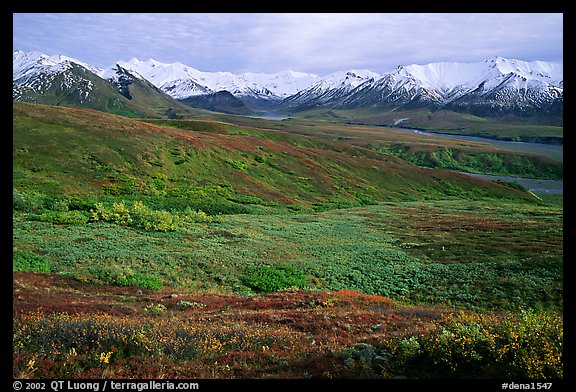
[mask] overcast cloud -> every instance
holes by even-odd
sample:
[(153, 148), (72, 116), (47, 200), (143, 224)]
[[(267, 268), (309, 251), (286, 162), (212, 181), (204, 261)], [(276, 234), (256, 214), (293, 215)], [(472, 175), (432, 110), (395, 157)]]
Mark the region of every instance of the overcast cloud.
[(218, 13), (174, 14), (164, 13), (154, 14), (64, 13), (60, 14), (16, 13), (13, 17), (13, 49), (65, 55), (101, 68), (107, 67), (119, 60), (129, 60), (134, 57), (142, 60), (153, 59), (164, 63), (180, 62), (203, 71), (258, 72), (270, 73), (291, 70), (325, 75), (332, 72), (353, 69), (367, 69), (382, 73), (393, 69), (402, 64), (422, 64), (441, 61), (462, 62), (475, 62), (498, 56), (529, 61), (537, 60), (563, 62), (563, 14), (516, 13), (477, 14), (439, 13), (394, 14), (297, 13), (280, 13), (232, 14)]

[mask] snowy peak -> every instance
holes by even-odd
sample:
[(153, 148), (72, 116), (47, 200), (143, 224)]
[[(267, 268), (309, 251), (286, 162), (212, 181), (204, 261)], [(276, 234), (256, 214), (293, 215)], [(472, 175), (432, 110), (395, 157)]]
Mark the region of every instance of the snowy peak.
[(496, 57), (486, 61), (493, 68), (498, 70), (502, 74), (513, 74), (524, 78), (528, 80), (535, 80), (546, 81), (553, 84), (559, 84), (563, 79), (563, 64), (539, 61), (528, 62), (514, 59), (506, 59), (502, 57)]
[(110, 81), (114, 83), (118, 82), (119, 80), (123, 80), (137, 78), (143, 80), (148, 80), (138, 73), (134, 71), (130, 71), (119, 64), (115, 64), (97, 73), (100, 77), (106, 80)]
[(321, 90), (346, 89), (350, 90), (370, 79), (378, 79), (381, 75), (368, 70), (351, 70), (347, 71), (335, 72), (324, 77), (316, 84)]
[(287, 98), (283, 101), (283, 105), (287, 107), (297, 108), (301, 110), (318, 106), (340, 99), (348, 95), (352, 91), (366, 82), (372, 82), (376, 79), (380, 78), (382, 75), (376, 73), (368, 70), (351, 70), (332, 73), (320, 79), (309, 87)]
[(151, 59), (142, 61), (134, 58), (129, 61), (118, 61), (117, 64), (144, 77), (156, 86), (174, 98), (179, 99), (184, 99), (191, 96), (213, 93), (224, 90), (228, 91), (238, 97), (246, 97), (269, 100), (279, 100), (293, 94), (305, 88), (319, 78), (315, 75), (292, 71), (288, 71), (271, 74), (259, 73), (251, 73), (235, 74), (228, 72), (204, 72), (179, 62), (168, 64)]
[(473, 63), (469, 64), (463, 63), (440, 62), (423, 65), (413, 64), (399, 67), (396, 72), (391, 73), (401, 82), (405, 80), (419, 85), (424, 88), (442, 91), (448, 91), (460, 86), (469, 86), (476, 85), (482, 80), (486, 79), (485, 67), (478, 63)]
[(101, 71), (100, 69), (67, 56), (61, 55), (54, 55), (50, 56), (39, 52), (14, 51), (13, 54), (13, 80), (14, 80), (37, 73), (41, 71), (48, 72), (60, 72), (64, 71), (72, 66), (72, 64), (77, 64), (96, 74)]
[(457, 88), (474, 88), (484, 83), (488, 83), (487, 88), (494, 87), (511, 76), (529, 81), (543, 82), (558, 85), (562, 80), (562, 64), (558, 64), (538, 61), (528, 62), (513, 59), (509, 60), (501, 57), (497, 57), (482, 62), (468, 63), (458, 63), (440, 62), (423, 65), (411, 65), (401, 66), (393, 73), (400, 80), (410, 81), (417, 84), (422, 88), (435, 90), (441, 92), (449, 92)]
[(119, 93), (129, 99), (132, 99), (132, 96), (129, 90), (129, 86), (134, 82), (135, 78), (145, 81), (146, 79), (142, 77), (142, 76), (135, 72), (130, 72), (118, 64), (116, 64), (102, 71), (98, 75), (102, 78), (107, 80), (115, 86)]
[[(563, 64), (538, 61), (526, 61), (496, 57), (484, 61), (469, 63), (443, 62), (403, 65), (388, 73), (380, 74), (365, 69), (341, 71), (322, 76), (288, 70), (272, 74), (247, 72), (238, 75), (228, 72), (205, 72), (179, 62), (167, 64), (152, 59), (119, 61), (104, 70), (63, 55), (50, 56), (37, 52), (14, 51), (13, 56), (13, 99), (24, 99), (33, 95), (35, 99), (54, 86), (59, 92), (75, 86), (79, 96), (87, 97), (96, 77), (112, 84), (125, 98), (130, 98), (129, 90), (137, 82), (179, 100), (226, 91), (253, 108), (275, 108), (290, 111), (299, 111), (319, 107), (349, 109), (359, 108), (394, 109), (407, 105), (411, 107), (424, 106), (437, 110), (442, 108), (482, 115), (503, 115), (509, 113), (530, 115), (542, 110), (561, 116), (563, 108)], [(210, 98), (226, 105), (237, 104), (227, 97), (221, 95)]]
[(14, 76), (13, 83), (13, 99), (19, 101), (62, 106), (81, 107), (133, 116), (176, 116), (180, 113), (187, 113), (189, 108), (165, 94), (140, 75), (127, 70), (120, 65), (116, 64), (104, 70), (86, 64), (66, 56), (50, 56), (36, 52), (18, 52), (13, 53), (14, 64), (13, 69)]
[(382, 107), (416, 107), (429, 106), (435, 109), (447, 108), (452, 110), (465, 111), (480, 115), (502, 115), (508, 113), (514, 113), (520, 115), (530, 115), (544, 108), (552, 108), (557, 114), (563, 95), (563, 65), (539, 61), (528, 62), (519, 60), (496, 57), (485, 61), (470, 63), (439, 62), (421, 65), (415, 64), (401, 66), (377, 80), (363, 83), (344, 97), (322, 103), (337, 108)]
[(67, 95), (79, 103), (88, 103), (90, 93), (94, 87), (94, 78), (99, 79), (95, 73), (101, 70), (67, 56), (59, 55), (49, 56), (39, 52), (14, 51), (13, 56), (13, 99), (35, 102), (44, 102), (44, 95), (50, 95), (56, 98)]
[(193, 82), (191, 75), (200, 72), (200, 71), (180, 63), (169, 64), (165, 64), (152, 59), (146, 60), (139, 60), (134, 58), (129, 61), (118, 61), (114, 65), (99, 73), (102, 78), (112, 81), (116, 72), (115, 70), (118, 66), (126, 70), (135, 76), (147, 80), (155, 86), (174, 98), (181, 99), (191, 95), (204, 94), (211, 91)]
[(316, 75), (288, 70), (271, 74), (263, 73), (256, 73), (248, 72), (239, 75), (239, 78), (247, 82), (250, 81), (264, 88), (277, 98), (285, 98), (298, 92), (308, 87), (320, 78)]

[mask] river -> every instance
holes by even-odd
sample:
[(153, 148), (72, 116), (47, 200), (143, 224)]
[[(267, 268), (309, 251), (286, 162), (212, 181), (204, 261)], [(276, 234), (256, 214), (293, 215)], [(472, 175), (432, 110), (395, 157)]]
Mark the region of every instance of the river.
[(458, 173), (493, 181), (499, 180), (509, 182), (516, 182), (535, 193), (554, 194), (563, 194), (563, 180), (550, 180), (538, 179), (524, 178), (505, 176), (501, 176), (480, 174), (476, 174), (465, 172), (460, 172)]
[(289, 118), (289, 113), (273, 111), (260, 111), (256, 110), (253, 115), (244, 115), (247, 117), (263, 119), (271, 120), (272, 121), (279, 121), (284, 120)]
[[(524, 152), (543, 156), (563, 162), (563, 145), (556, 145), (536, 143), (524, 142), (502, 141), (483, 137), (427, 132), (415, 129), (401, 128), (394, 128), (409, 132), (431, 136), (435, 136), (449, 138), (458, 140), (482, 142), (487, 143), (498, 149), (509, 151)], [(516, 182), (535, 193), (552, 194), (563, 194), (563, 180), (550, 180), (504, 176), (481, 174), (476, 174), (465, 172), (459, 172), (459, 173), (494, 181), (498, 180), (510, 182)]]
[[(504, 141), (483, 137), (430, 132), (415, 129), (396, 127), (391, 127), (402, 131), (435, 137), (441, 137), (459, 140), (488, 143), (495, 148), (501, 150), (508, 151), (529, 153), (546, 157), (563, 162), (563, 145), (545, 144), (540, 143), (524, 142)], [(554, 194), (563, 194), (563, 180), (549, 180), (503, 176), (480, 174), (476, 174), (465, 172), (459, 173), (494, 181), (498, 180), (510, 182), (516, 182), (535, 193)], [(263, 111), (247, 117), (262, 118), (270, 120), (283, 120), (288, 118), (289, 114), (281, 112), (267, 112)]]

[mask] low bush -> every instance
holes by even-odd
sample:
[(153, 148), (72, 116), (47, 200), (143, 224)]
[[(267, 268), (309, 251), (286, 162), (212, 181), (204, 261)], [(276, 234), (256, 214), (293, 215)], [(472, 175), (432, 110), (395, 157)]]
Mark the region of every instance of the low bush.
[(183, 225), (190, 223), (210, 223), (216, 221), (220, 221), (221, 217), (213, 217), (200, 210), (195, 210), (189, 207), (180, 212), (170, 212), (163, 210), (153, 210), (139, 201), (134, 202), (133, 206), (128, 206), (123, 202), (114, 202), (111, 207), (107, 207), (102, 203), (97, 203), (95, 208), (91, 212), (91, 217), (92, 221), (103, 221), (143, 229), (147, 231), (155, 231), (164, 232), (175, 231)]
[(393, 352), (401, 373), (420, 378), (503, 378), (526, 379), (555, 379), (563, 377), (563, 325), (561, 317), (555, 313), (528, 310), (517, 316), (509, 316), (502, 319), (486, 315), (461, 313), (453, 314), (444, 319), (429, 333), (404, 338), (392, 344), (389, 349)]
[(80, 211), (75, 210), (73, 211), (52, 211), (46, 212), (40, 215), (38, 219), (41, 221), (46, 222), (57, 224), (70, 224), (83, 225), (88, 223), (89, 219), (88, 215)]
[(92, 195), (48, 195), (40, 192), (32, 191), (21, 191), (17, 189), (13, 189), (13, 210), (27, 213), (44, 214), (50, 212), (54, 212), (65, 213), (60, 215), (54, 213), (51, 218), (46, 217), (47, 221), (53, 219), (57, 221), (61, 219), (66, 220), (72, 216), (79, 218), (77, 213), (67, 214), (73, 211), (82, 211), (88, 213), (96, 207), (96, 201)]
[(16, 189), (13, 189), (13, 210), (25, 212), (39, 212), (45, 208), (45, 203), (46, 195), (38, 192), (32, 191), (24, 192), (26, 191), (20, 191)]
[(211, 216), (200, 210), (196, 211), (188, 207), (184, 211), (184, 212), (178, 215), (182, 222), (201, 223), (211, 223), (217, 221), (221, 221), (222, 218), (218, 216), (218, 217)]
[(90, 269), (90, 274), (96, 278), (96, 282), (119, 286), (129, 286), (152, 290), (160, 290), (164, 288), (161, 280), (158, 277), (133, 271), (129, 268), (124, 267), (120, 265), (114, 265), (112, 266), (104, 267), (98, 266)]
[(229, 165), (236, 170), (245, 171), (247, 170), (246, 163), (241, 161), (231, 159), (227, 159), (226, 162)]
[(134, 274), (118, 281), (119, 285), (124, 286), (130, 286), (142, 288), (152, 290), (159, 290), (163, 289), (163, 285), (160, 279), (154, 276), (137, 273)]
[[(253, 323), (197, 321), (186, 318), (165, 317), (168, 308), (161, 304), (151, 304), (142, 310), (148, 315), (145, 323), (140, 319), (103, 315), (55, 313), (49, 316), (41, 312), (24, 313), (15, 318), (13, 327), (14, 367), (16, 375), (26, 373), (32, 378), (54, 378), (54, 372), (62, 377), (78, 378), (78, 374), (91, 369), (98, 369), (101, 377), (104, 365), (114, 372), (114, 364), (123, 360), (138, 361), (143, 358), (153, 364), (157, 357), (168, 359), (177, 369), (185, 362), (176, 362), (182, 360), (194, 360), (207, 365), (240, 355), (270, 352), (272, 347), (291, 347), (302, 336), (282, 327), (272, 327)], [(60, 366), (49, 366), (56, 363)]]
[(49, 273), (51, 272), (49, 260), (46, 258), (28, 251), (18, 250), (13, 251), (13, 271), (32, 271), (45, 273)]
[(307, 283), (307, 278), (303, 271), (289, 265), (283, 265), (279, 266), (266, 266), (249, 268), (248, 272), (241, 277), (241, 281), (247, 286), (259, 292), (273, 292), (283, 290), (290, 288), (304, 288)]
[(177, 230), (178, 226), (177, 217), (166, 211), (151, 210), (141, 202), (135, 202), (133, 206), (129, 207), (122, 202), (114, 202), (111, 208), (108, 208), (101, 203), (96, 203), (96, 209), (92, 211), (92, 221), (103, 221), (140, 228), (149, 231), (160, 231), (164, 232)]

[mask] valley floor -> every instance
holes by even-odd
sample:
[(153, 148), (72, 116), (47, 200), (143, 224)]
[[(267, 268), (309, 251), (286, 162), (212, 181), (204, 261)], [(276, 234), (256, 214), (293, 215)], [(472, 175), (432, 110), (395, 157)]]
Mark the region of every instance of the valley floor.
[[(228, 216), (223, 222), (201, 225), (183, 233), (149, 233), (102, 223), (79, 226), (27, 221), (14, 217), (14, 242), (17, 250), (34, 249), (52, 260), (55, 273), (16, 271), (13, 276), (14, 348), (13, 374), (14, 378), (210, 378), (381, 379), (505, 378), (562, 379), (562, 207), (512, 202), (437, 200), (391, 203), (311, 214), (253, 215)], [(310, 277), (304, 288), (284, 287), (273, 293), (258, 293), (257, 287), (279, 278), (278, 271), (305, 271)], [(165, 286), (156, 290), (120, 283), (119, 274), (154, 274)], [(69, 264), (66, 255), (74, 258), (81, 243), (83, 264)], [(142, 257), (146, 253), (164, 261), (165, 269)], [(282, 265), (291, 265), (295, 270), (281, 269)], [(99, 251), (89, 251), (97, 241)]]

